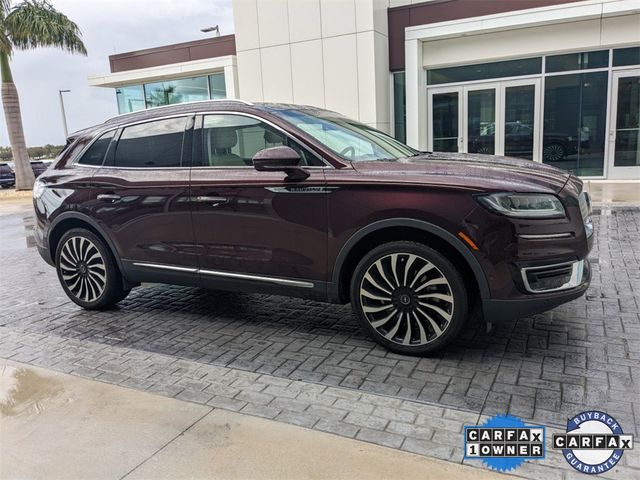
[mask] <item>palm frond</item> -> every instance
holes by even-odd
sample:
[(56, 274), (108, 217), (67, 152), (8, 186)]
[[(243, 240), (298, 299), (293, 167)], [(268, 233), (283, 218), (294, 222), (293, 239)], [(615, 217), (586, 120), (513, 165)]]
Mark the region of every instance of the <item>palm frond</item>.
[(82, 41), (79, 27), (65, 15), (57, 10), (46, 1), (28, 0), (14, 6), (4, 20), (5, 31), (14, 48), (25, 50), (40, 47), (57, 47), (73, 53), (78, 53), (86, 55), (86, 49)]
[(7, 15), (11, 7), (11, 0), (0, 0), (0, 16), (3, 17)]

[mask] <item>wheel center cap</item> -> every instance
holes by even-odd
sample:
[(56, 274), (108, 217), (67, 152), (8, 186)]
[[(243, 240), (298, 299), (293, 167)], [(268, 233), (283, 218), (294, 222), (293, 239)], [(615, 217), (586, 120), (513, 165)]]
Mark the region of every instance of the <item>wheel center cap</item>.
[(394, 305), (402, 312), (409, 312), (413, 311), (416, 305), (416, 298), (414, 292), (410, 289), (405, 287), (401, 287), (394, 291), (392, 296)]
[(81, 264), (79, 267), (79, 270), (81, 274), (86, 274), (87, 270), (87, 268), (85, 264)]

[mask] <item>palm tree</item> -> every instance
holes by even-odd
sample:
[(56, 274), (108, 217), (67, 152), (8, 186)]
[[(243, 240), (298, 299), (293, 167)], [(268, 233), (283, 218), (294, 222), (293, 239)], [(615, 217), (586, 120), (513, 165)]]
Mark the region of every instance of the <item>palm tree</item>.
[(47, 2), (38, 0), (25, 0), (11, 7), (11, 0), (0, 0), (0, 53), (1, 93), (9, 139), (12, 149), (16, 181), (15, 186), (16, 190), (28, 190), (32, 188), (34, 176), (30, 166), (24, 135), (18, 94), (10, 68), (10, 58), (14, 50), (27, 50), (39, 47), (57, 47), (71, 52), (86, 55), (86, 49), (81, 39), (81, 34), (77, 25)]

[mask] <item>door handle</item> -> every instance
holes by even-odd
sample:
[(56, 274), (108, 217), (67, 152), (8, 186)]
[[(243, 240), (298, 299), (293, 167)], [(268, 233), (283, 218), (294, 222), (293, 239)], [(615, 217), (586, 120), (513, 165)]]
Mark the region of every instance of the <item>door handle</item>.
[(110, 194), (98, 194), (97, 199), (101, 201), (113, 203), (121, 199), (121, 196), (116, 194), (108, 193)]
[(197, 196), (192, 198), (194, 201), (200, 203), (211, 203), (213, 207), (215, 207), (229, 203), (229, 199), (225, 197), (213, 196)]

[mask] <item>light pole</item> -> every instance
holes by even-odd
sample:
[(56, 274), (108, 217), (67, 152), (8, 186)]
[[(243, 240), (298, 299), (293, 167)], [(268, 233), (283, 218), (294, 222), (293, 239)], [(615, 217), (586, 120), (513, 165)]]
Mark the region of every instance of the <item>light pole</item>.
[(66, 115), (65, 110), (63, 97), (63, 93), (67, 93), (71, 91), (69, 90), (63, 89), (65, 90), (59, 90), (59, 95), (60, 105), (63, 123), (65, 138), (65, 142), (68, 136), (68, 131)]
[(214, 25), (216, 26), (212, 26), (200, 29), (201, 32), (206, 33), (215, 32), (215, 37), (219, 37), (220, 36), (220, 32), (219, 25)]

